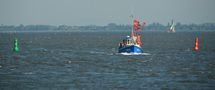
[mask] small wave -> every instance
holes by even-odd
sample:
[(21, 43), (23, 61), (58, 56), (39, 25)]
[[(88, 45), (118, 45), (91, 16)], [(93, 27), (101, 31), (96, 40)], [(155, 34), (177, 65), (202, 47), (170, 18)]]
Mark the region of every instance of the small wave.
[(105, 52), (100, 52), (94, 51), (90, 51), (90, 54), (105, 54)]
[(106, 55), (114, 55), (114, 53), (103, 52), (93, 51), (88, 52), (91, 54), (95, 54)]
[(12, 55), (13, 59), (17, 60), (18, 59), (23, 59), (27, 57), (23, 55), (13, 55), (13, 57)]
[(28, 75), (35, 74), (32, 72), (26, 72), (22, 74)]
[(49, 51), (45, 48), (36, 48), (31, 50), (35, 51), (39, 51), (45, 52)]
[(152, 55), (149, 53), (141, 53), (144, 55)]
[(60, 50), (54, 50), (56, 51), (65, 53), (63, 52), (73, 52), (73, 50), (69, 50), (59, 49)]
[(102, 55), (106, 55), (111, 56), (115, 54), (116, 53), (111, 52), (107, 52), (97, 51), (91, 51), (88, 53), (93, 54)]

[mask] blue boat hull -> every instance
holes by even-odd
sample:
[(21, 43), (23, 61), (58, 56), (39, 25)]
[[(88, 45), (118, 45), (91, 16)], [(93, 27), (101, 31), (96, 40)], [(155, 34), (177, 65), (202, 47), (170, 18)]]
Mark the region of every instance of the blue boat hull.
[(143, 53), (143, 49), (142, 48), (135, 45), (132, 45), (128, 46), (119, 48), (119, 51), (117, 52), (122, 53)]

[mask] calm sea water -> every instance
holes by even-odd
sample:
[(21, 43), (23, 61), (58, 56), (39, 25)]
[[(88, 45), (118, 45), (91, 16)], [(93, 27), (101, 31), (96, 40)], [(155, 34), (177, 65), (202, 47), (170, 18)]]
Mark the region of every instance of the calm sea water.
[[(133, 90), (137, 89), (146, 90), (148, 89), (153, 90), (185, 90), (215, 90), (215, 32), (199, 32), (200, 51), (196, 52), (192, 51), (195, 38), (195, 32), (179, 32), (175, 33), (157, 32), (142, 32), (142, 38), (144, 42), (143, 49), (148, 54), (136, 56), (126, 56), (117, 54), (118, 44), (124, 36), (129, 35), (129, 32), (40, 32), (33, 33), (29, 32), (23, 32), (21, 33), (0, 33), (0, 90), (33, 90), (31, 89), (39, 90), (80, 90)], [(20, 43), (21, 51), (18, 53), (13, 53), (11, 49), (14, 37), (18, 37)]]

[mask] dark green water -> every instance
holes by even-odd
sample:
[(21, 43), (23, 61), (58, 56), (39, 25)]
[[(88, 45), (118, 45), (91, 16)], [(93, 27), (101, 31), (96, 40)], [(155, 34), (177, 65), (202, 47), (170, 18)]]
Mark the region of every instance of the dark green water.
[[(185, 90), (215, 90), (215, 85), (215, 32), (199, 32), (200, 51), (196, 52), (192, 51), (195, 38), (195, 32), (179, 32), (175, 33), (157, 32), (142, 32), (142, 38), (144, 42), (143, 48), (145, 53), (149, 54), (151, 55), (127, 56), (121, 55), (117, 53), (118, 44), (124, 36), (129, 35), (129, 32), (40, 32), (24, 32), (22, 33), (16, 33), (16, 36), (12, 33), (0, 33), (0, 90), (33, 90), (31, 89), (39, 90), (96, 90), (134, 90), (138, 89), (143, 90)], [(18, 37), (20, 43), (21, 49), (19, 53), (12, 53), (12, 45), (14, 37)]]

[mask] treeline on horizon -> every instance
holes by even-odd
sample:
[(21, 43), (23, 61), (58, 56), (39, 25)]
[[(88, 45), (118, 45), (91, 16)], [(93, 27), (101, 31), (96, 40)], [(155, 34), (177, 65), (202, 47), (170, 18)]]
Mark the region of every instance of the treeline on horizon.
[[(131, 29), (131, 25), (124, 25), (120, 24), (110, 23), (108, 25), (104, 26), (91, 25), (83, 26), (75, 26), (61, 25), (57, 26), (47, 25), (25, 25), (21, 24), (17, 26), (13, 25), (3, 25), (3, 23), (0, 27), (0, 31), (33, 31), (50, 30), (68, 30), (66, 31), (73, 30), (99, 30), (97, 31), (101, 30), (110, 31), (125, 30), (123, 31), (129, 30)], [(176, 23), (175, 27), (177, 31), (184, 30), (196, 30), (200, 31), (209, 30), (215, 30), (215, 23), (211, 23), (195, 24), (186, 24)], [(148, 25), (144, 26), (146, 27), (141, 27), (145, 29), (143, 30), (152, 31), (157, 31), (168, 30), (168, 29), (170, 26), (170, 24), (167, 25), (163, 25), (159, 23), (153, 23)]]

